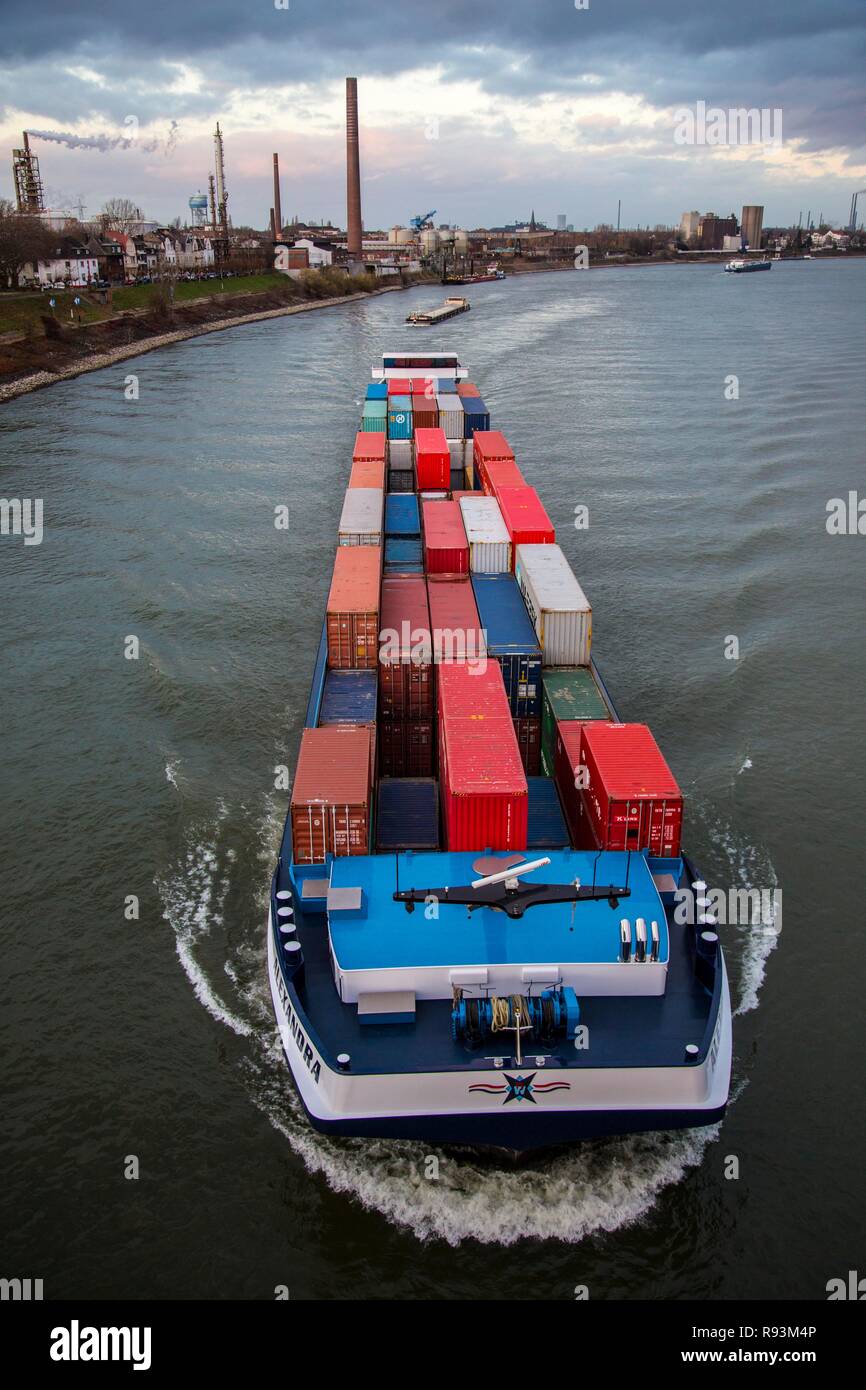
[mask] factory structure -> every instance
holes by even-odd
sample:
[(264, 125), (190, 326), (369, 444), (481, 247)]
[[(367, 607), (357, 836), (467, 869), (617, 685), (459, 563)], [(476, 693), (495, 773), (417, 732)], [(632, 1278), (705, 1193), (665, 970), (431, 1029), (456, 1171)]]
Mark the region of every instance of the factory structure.
[[(234, 232), (229, 212), (224, 135), (218, 121), (213, 134), (213, 166), (207, 176), (207, 193), (200, 188), (189, 196), (186, 226), (165, 227), (141, 217), (116, 228), (105, 213), (87, 225), (81, 200), (74, 211), (47, 207), (39, 160), (30, 142), (34, 139), (55, 140), (73, 147), (110, 148), (119, 141), (25, 130), (21, 145), (11, 152), (16, 213), (39, 219), (59, 237), (55, 255), (31, 267), (22, 282), (77, 285), (136, 282), (167, 274), (193, 277), (273, 268), (295, 278), (310, 269), (338, 268), (350, 273), (368, 271), (383, 279), (434, 270), (445, 282), (492, 278), (511, 262), (572, 263), (577, 245), (588, 242), (592, 256), (625, 260), (628, 254), (706, 254), (758, 252), (768, 239), (761, 205), (745, 205), (739, 218), (695, 211), (683, 213), (678, 231), (658, 226), (638, 252), (635, 234), (620, 230), (621, 204), (617, 211), (616, 227), (604, 225), (592, 233), (576, 231), (564, 212), (556, 215), (555, 229), (531, 216), (502, 226), (469, 230), (435, 221), (436, 209), (410, 216), (407, 224), (365, 234), (361, 198), (361, 137), (357, 77), (345, 78), (346, 203), (345, 231), (325, 221), (303, 222), (297, 215), (284, 222), (279, 152), (272, 152), (273, 194), (265, 233)], [(829, 232), (819, 218), (820, 233), (813, 230), (811, 211), (795, 242), (802, 245), (801, 231), (819, 250), (846, 250), (858, 223), (858, 190), (852, 197), (847, 229)]]

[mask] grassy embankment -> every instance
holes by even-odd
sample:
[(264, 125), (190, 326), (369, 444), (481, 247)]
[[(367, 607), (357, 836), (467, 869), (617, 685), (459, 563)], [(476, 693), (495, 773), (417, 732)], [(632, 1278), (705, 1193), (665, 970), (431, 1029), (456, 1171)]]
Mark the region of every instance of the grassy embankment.
[[(63, 329), (102, 322), (125, 313), (166, 322), (191, 301), (212, 301), (218, 298), (226, 315), (245, 312), (245, 307), (232, 305), (232, 300), (245, 295), (267, 295), (275, 304), (299, 302), (374, 289), (377, 281), (372, 275), (346, 276), (340, 272), (326, 270), (306, 273), (299, 282), (277, 272), (272, 272), (201, 281), (175, 281), (171, 298), (167, 284), (138, 285), (113, 288), (108, 303), (103, 304), (97, 294), (80, 289), (0, 294), (0, 334), (14, 333), (40, 337), (46, 335), (45, 319), (52, 319)], [(48, 300), (56, 299), (56, 306), (52, 311)], [(80, 307), (73, 304), (76, 296), (81, 299)]]

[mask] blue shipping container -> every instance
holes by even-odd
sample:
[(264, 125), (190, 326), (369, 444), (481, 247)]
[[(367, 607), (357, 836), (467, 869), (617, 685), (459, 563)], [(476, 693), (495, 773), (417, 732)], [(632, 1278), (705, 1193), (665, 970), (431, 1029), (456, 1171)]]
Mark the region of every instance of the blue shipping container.
[(435, 779), (395, 778), (384, 778), (379, 781), (377, 795), (377, 847), (380, 852), (402, 849), (425, 850), (439, 850), (438, 792)]
[(482, 398), (462, 397), (464, 412), (464, 438), (471, 438), (476, 430), (485, 431), (490, 430), (490, 414)]
[(450, 379), (437, 379), (437, 394), (457, 394), (457, 381)]
[(569, 846), (569, 837), (554, 779), (544, 777), (528, 777), (527, 781), (528, 787), (528, 816), (527, 849), (562, 848)]
[(372, 383), (367, 386), (366, 391), (366, 400), (387, 400), (387, 382)]
[(319, 724), (354, 723), (366, 724), (376, 720), (378, 675), (376, 670), (334, 670), (327, 671), (319, 716)]
[(536, 717), (541, 715), (542, 693), (542, 651), (516, 580), (512, 574), (481, 575), (472, 575), (472, 584), (482, 628), (486, 632), (487, 651), (499, 661), (513, 717)]
[(403, 572), (410, 573), (423, 571), (422, 541), (418, 538), (386, 537), (384, 553), (384, 565), (386, 570), (392, 572)]
[(388, 438), (394, 440), (411, 440), (413, 435), (413, 416), (411, 406), (411, 397), (405, 396), (393, 396), (388, 403)]
[(385, 537), (398, 537), (409, 538), (420, 537), (420, 517), (417, 497), (412, 493), (397, 493), (386, 498), (385, 511)]

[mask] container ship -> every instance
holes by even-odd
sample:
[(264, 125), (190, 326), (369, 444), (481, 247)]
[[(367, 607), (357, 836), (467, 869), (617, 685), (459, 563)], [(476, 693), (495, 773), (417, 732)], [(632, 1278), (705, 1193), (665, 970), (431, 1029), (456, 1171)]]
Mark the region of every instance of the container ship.
[(592, 610), (536, 490), (455, 353), (389, 354), (374, 365), (350, 459), (326, 607), (280, 853), (272, 879), (267, 933), (269, 982), (282, 1045), (309, 1121), (322, 1132), (527, 1150), (605, 1135), (711, 1124), (725, 1113), (731, 1070), (731, 1009), (724, 959), (705, 884), (681, 846), (684, 798), (647, 724), (622, 722), (592, 657)]

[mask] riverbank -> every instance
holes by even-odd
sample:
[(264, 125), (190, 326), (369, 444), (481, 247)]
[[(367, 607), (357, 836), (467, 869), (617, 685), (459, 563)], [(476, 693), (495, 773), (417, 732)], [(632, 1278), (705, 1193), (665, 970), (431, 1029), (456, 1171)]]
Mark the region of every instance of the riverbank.
[[(59, 330), (58, 337), (31, 338), (23, 337), (0, 346), (0, 404), (64, 380), (107, 367), (172, 344), (244, 324), (345, 304), (407, 288), (402, 285), (387, 285), (374, 290), (274, 306), (271, 295), (243, 294), (234, 297), (247, 300), (248, 311), (242, 314), (226, 314), (226, 304), (222, 299), (194, 300), (175, 312), (174, 318), (183, 325), (175, 328), (157, 325), (145, 316), (126, 314), (85, 327)], [(261, 298), (267, 301), (252, 308), (252, 302)]]

